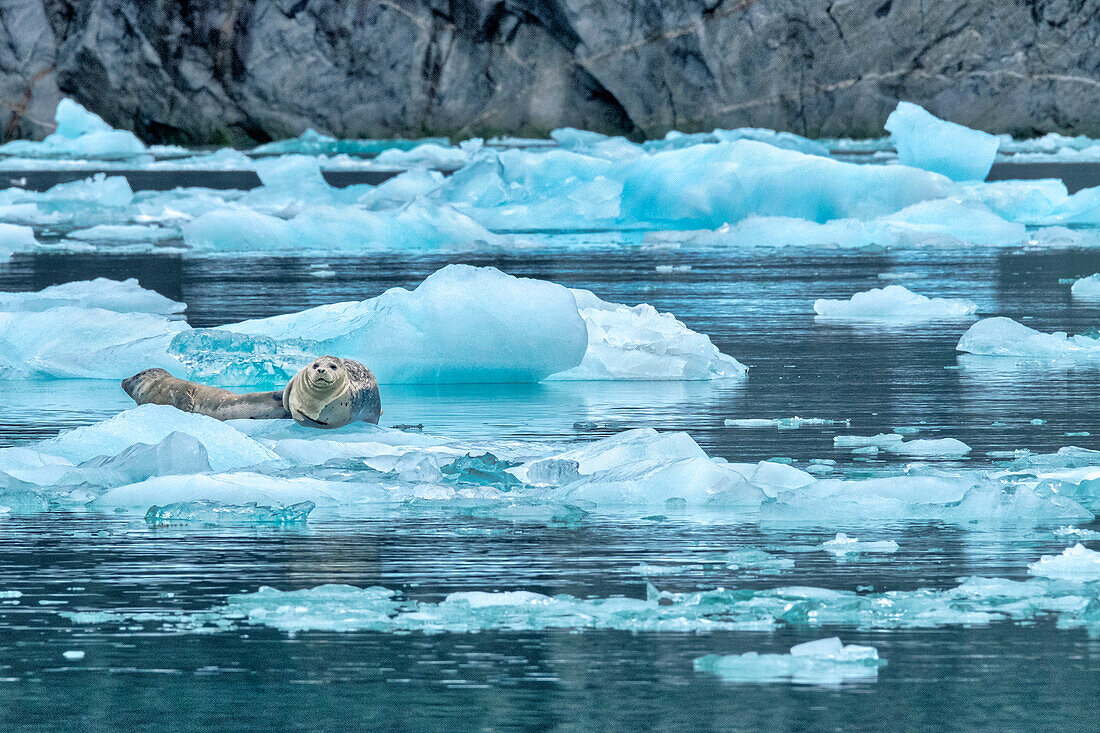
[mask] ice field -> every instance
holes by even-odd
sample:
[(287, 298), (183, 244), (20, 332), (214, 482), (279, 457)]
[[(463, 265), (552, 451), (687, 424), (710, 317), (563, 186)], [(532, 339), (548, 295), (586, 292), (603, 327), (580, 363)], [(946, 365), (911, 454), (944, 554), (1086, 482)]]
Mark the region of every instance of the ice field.
[[(718, 130), (637, 142), (569, 129), (547, 140), (341, 141), (313, 132), (246, 151), (150, 147), (66, 100), (49, 139), (0, 145), (0, 167), (11, 170), (255, 171), (258, 188), (136, 190), (119, 174), (60, 184), (46, 191), (0, 188), (0, 722), (6, 731), (50, 718), (66, 729), (143, 729), (154, 716), (187, 731), (211, 730), (245, 704), (271, 726), (400, 728), (411, 704), (441, 728), (786, 727), (793, 718), (826, 727), (872, 729), (921, 705), (923, 727), (1080, 728), (1100, 680), (1100, 187), (1070, 193), (1060, 180), (983, 181), (997, 160), (1100, 161), (1100, 142), (1051, 136), (1026, 142), (965, 129), (903, 103), (878, 141), (814, 140), (766, 130)], [(220, 421), (159, 405), (134, 406), (117, 382), (148, 366), (240, 391), (276, 389), (320, 353), (361, 360), (379, 377), (382, 422), (322, 431), (279, 420)], [(404, 170), (381, 185), (330, 186), (322, 171)]]

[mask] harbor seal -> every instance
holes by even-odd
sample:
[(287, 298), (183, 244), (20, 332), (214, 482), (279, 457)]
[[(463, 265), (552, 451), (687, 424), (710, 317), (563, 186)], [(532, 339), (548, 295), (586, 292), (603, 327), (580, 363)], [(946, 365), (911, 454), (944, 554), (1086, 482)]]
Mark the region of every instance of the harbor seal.
[(324, 355), (297, 373), (284, 390), (281, 402), (295, 422), (306, 426), (329, 429), (343, 426), (355, 421), (364, 421), (377, 424), (381, 413), (380, 398), (376, 380), (372, 372), (357, 361)]
[(147, 369), (122, 381), (123, 390), (139, 405), (148, 404), (169, 405), (184, 411), (208, 416), (219, 420), (292, 418), (304, 426), (328, 429), (337, 428), (360, 420), (377, 424), (382, 411), (376, 379), (369, 369), (356, 361), (327, 356), (315, 360), (295, 375), (284, 390), (239, 394), (223, 389), (176, 378), (164, 369)]
[(146, 369), (122, 381), (123, 390), (139, 405), (146, 404), (171, 405), (183, 411), (205, 415), (221, 420), (249, 418), (254, 419), (289, 418), (290, 414), (283, 404), (283, 392), (279, 391), (239, 394), (223, 389), (187, 381), (174, 377), (165, 369)]

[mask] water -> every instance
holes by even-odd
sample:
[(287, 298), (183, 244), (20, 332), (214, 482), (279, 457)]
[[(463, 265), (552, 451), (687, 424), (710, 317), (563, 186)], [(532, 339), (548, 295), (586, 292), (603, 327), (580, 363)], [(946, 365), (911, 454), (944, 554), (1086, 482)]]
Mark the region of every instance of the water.
[[(305, 528), (149, 528), (138, 515), (56, 513), (0, 518), (0, 590), (19, 590), (24, 596), (0, 607), (0, 730), (393, 729), (860, 729), (896, 727), (1019, 730), (1091, 727), (1100, 683), (1100, 641), (1051, 623), (884, 631), (796, 626), (770, 632), (640, 633), (613, 631), (491, 631), (472, 634), (284, 632), (258, 625), (207, 634), (180, 633), (157, 623), (73, 624), (61, 610), (202, 610), (265, 585), (287, 590), (327, 584), (380, 585), (432, 603), (457, 590), (521, 590), (586, 597), (646, 597), (646, 579), (632, 569), (641, 563), (689, 565), (711, 553), (752, 547), (779, 551), (818, 544), (842, 530), (863, 540), (895, 539), (898, 553), (837, 561), (825, 552), (792, 554), (797, 566), (777, 576), (708, 566), (648, 579), (665, 591), (807, 585), (854, 591), (952, 587), (969, 574), (1027, 579), (1026, 564), (1072, 544), (1041, 528), (897, 522), (822, 527), (742, 521), (728, 514), (666, 513), (663, 520), (601, 511), (570, 527), (390, 510), (356, 521), (312, 516)], [(710, 454), (743, 461), (785, 456), (804, 469), (810, 459), (835, 459), (832, 476), (903, 468), (902, 457), (861, 458), (833, 445), (832, 436), (919, 428), (916, 438), (960, 438), (975, 450), (951, 465), (992, 466), (991, 450), (1050, 451), (1069, 444), (1100, 450), (1095, 408), (1100, 391), (1096, 370), (960, 357), (953, 349), (968, 322), (938, 323), (891, 330), (814, 323), (812, 301), (897, 282), (928, 296), (970, 298), (983, 314), (1007, 315), (1039, 330), (1079, 332), (1100, 324), (1100, 308), (1071, 301), (1059, 279), (1100, 271), (1097, 254), (1071, 251), (927, 250), (891, 253), (792, 252), (703, 254), (629, 247), (607, 250), (593, 246), (577, 252), (414, 257), (390, 253), (369, 258), (219, 259), (83, 256), (18, 257), (0, 270), (0, 290), (28, 290), (94, 276), (128, 277), (188, 305), (188, 321), (207, 326), (374, 295), (391, 286), (411, 287), (448, 262), (461, 261), (589, 289), (608, 301), (650, 304), (672, 313), (750, 367), (748, 380), (734, 385), (680, 383), (402, 386), (383, 388), (384, 424), (423, 423), (426, 432), (483, 442), (557, 443), (590, 440), (636, 426), (688, 431)], [(692, 659), (708, 653), (785, 652), (794, 644), (836, 634), (846, 643), (872, 644), (888, 662), (876, 679), (833, 687), (731, 684), (692, 669)], [(129, 405), (126, 396), (110, 381), (4, 382), (0, 411), (0, 445), (17, 445), (107, 417)], [(795, 416), (851, 420), (849, 425), (746, 429), (723, 426), (724, 419)], [(321, 280), (308, 274), (320, 264), (336, 275)], [(657, 265), (690, 266), (688, 271), (656, 272)]]

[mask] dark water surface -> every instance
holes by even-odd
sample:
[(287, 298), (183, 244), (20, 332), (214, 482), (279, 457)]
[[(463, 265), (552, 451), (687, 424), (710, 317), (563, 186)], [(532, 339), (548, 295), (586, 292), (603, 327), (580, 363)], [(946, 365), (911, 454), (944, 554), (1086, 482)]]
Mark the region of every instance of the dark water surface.
[[(785, 628), (772, 632), (655, 633), (498, 631), (466, 634), (283, 632), (258, 626), (210, 634), (169, 633), (156, 624), (74, 625), (58, 610), (202, 609), (267, 584), (286, 591), (329, 583), (384, 586), (432, 602), (455, 590), (521, 590), (589, 596), (645, 597), (647, 581), (630, 568), (640, 563), (685, 562), (706, 552), (813, 545), (843, 530), (862, 539), (895, 539), (902, 548), (894, 555), (838, 562), (823, 552), (798, 556), (794, 570), (775, 576), (710, 569), (650, 578), (664, 590), (799, 585), (880, 591), (953, 586), (965, 575), (1028, 578), (1026, 564), (1069, 545), (1043, 529), (920, 522), (814, 527), (743, 523), (728, 515), (670, 517), (665, 523), (601, 514), (574, 528), (485, 520), (488, 535), (462, 533), (470, 519), (394, 514), (369, 520), (312, 520), (302, 529), (152, 529), (133, 515), (51, 513), (0, 519), (0, 591), (21, 590), (19, 602), (0, 605), (0, 731), (426, 729), (693, 730), (1096, 729), (1100, 683), (1100, 641), (1079, 630), (1059, 631), (1051, 623), (869, 632), (849, 628)], [(28, 290), (94, 276), (128, 277), (188, 305), (187, 318), (194, 326), (208, 326), (376, 295), (390, 286), (411, 287), (448, 262), (461, 261), (592, 290), (605, 301), (651, 304), (671, 312), (751, 368), (747, 381), (732, 385), (681, 383), (569, 383), (382, 387), (386, 424), (423, 423), (426, 432), (477, 440), (584, 441), (635, 427), (688, 431), (709, 453), (740, 461), (786, 456), (803, 469), (811, 458), (836, 459), (836, 475), (904, 465), (901, 456), (860, 460), (832, 444), (832, 436), (920, 428), (916, 437), (957, 437), (975, 449), (963, 464), (991, 466), (990, 450), (1052, 451), (1069, 444), (1100, 450), (1100, 369), (960, 357), (954, 347), (969, 321), (894, 328), (815, 324), (811, 303), (897, 282), (928, 296), (970, 298), (984, 315), (1007, 315), (1039, 330), (1079, 332), (1100, 324), (1100, 307), (1072, 301), (1063, 280), (1100, 272), (1100, 254), (1076, 251), (927, 250), (895, 253), (775, 252), (688, 254), (670, 250), (625, 249), (582, 253), (421, 257), (383, 254), (363, 259), (210, 259), (74, 256), (18, 257), (0, 268), (0, 290)], [(785, 652), (794, 644), (835, 634), (846, 642), (873, 645), (888, 662), (876, 680), (831, 687), (734, 684), (692, 670), (692, 659), (707, 653)], [(129, 405), (113, 381), (0, 382), (0, 446), (22, 443), (102, 419)], [(741, 429), (723, 426), (723, 419), (796, 416), (851, 420), (850, 426)], [(313, 278), (310, 267), (323, 263), (336, 272), (335, 278)], [(657, 272), (657, 265), (691, 266), (689, 271)], [(84, 650), (82, 660), (65, 660), (66, 650)]]

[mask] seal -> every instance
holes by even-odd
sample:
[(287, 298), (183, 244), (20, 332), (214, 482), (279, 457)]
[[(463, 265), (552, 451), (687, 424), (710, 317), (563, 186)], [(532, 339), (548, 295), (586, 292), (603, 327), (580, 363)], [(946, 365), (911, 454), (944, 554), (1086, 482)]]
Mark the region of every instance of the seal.
[(122, 381), (123, 390), (139, 405), (146, 404), (171, 405), (183, 411), (206, 415), (220, 420), (241, 419), (266, 419), (289, 418), (290, 414), (283, 404), (283, 392), (279, 391), (239, 394), (223, 389), (187, 381), (174, 377), (165, 369), (146, 369)]
[(304, 426), (328, 429), (341, 427), (356, 421), (365, 421), (377, 424), (382, 412), (377, 382), (372, 372), (359, 362), (325, 355), (298, 372), (284, 390), (238, 394), (224, 389), (176, 378), (164, 369), (147, 369), (122, 381), (123, 390), (139, 405), (148, 404), (169, 405), (184, 411), (208, 416), (220, 420), (243, 419), (293, 419)]
[(283, 391), (282, 404), (292, 418), (301, 425), (326, 429), (341, 427), (352, 422), (363, 421), (377, 424), (382, 411), (377, 383), (373, 373), (358, 361), (330, 356), (323, 356), (298, 372)]

